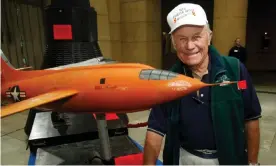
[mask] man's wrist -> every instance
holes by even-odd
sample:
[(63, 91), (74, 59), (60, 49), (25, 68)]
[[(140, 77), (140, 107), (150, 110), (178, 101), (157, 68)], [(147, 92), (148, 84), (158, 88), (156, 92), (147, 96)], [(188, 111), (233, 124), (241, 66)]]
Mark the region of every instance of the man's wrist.
[(261, 164), (257, 163), (249, 163), (250, 166), (259, 166)]

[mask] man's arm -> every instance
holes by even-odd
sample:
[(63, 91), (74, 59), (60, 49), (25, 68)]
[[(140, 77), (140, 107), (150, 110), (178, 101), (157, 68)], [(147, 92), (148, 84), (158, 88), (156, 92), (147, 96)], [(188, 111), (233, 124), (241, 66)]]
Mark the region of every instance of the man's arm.
[(246, 66), (247, 58), (247, 51), (245, 47), (244, 48), (244, 54), (243, 52), (244, 56), (244, 62)]
[(246, 80), (247, 84), (247, 89), (243, 91), (242, 92), (245, 111), (244, 113), (245, 117), (245, 128), (247, 143), (248, 159), (248, 163), (250, 163), (254, 164), (258, 163), (258, 157), (260, 142), (260, 136), (259, 119), (261, 116), (261, 107), (256, 92), (249, 74), (245, 66), (241, 62), (241, 80)]
[(257, 120), (253, 120), (247, 121), (245, 125), (246, 129), (245, 129), (247, 137), (247, 142), (248, 158), (248, 162), (254, 164), (258, 163), (258, 155), (259, 151), (260, 137), (259, 120), (260, 119), (255, 119)]
[(146, 165), (155, 165), (157, 160), (158, 159), (161, 147), (163, 138), (164, 137), (151, 131), (147, 131), (146, 136), (146, 138), (144, 148), (144, 159), (143, 164)]
[(149, 116), (148, 123), (148, 127), (145, 140), (144, 151), (144, 159), (143, 164), (146, 165), (155, 165), (157, 160), (158, 159), (162, 143), (162, 141), (166, 131), (166, 117), (165, 113), (161, 108), (159, 105), (153, 108), (152, 108), (151, 112)]

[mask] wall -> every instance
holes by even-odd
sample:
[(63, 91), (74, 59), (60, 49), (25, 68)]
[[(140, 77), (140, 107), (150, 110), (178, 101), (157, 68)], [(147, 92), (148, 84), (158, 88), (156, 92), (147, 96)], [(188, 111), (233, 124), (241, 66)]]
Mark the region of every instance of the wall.
[(161, 67), (161, 30), (160, 26), (161, 22), (160, 3), (160, 0), (121, 0), (121, 23), (122, 51), (122, 55), (124, 60), (128, 62), (136, 62), (145, 63), (151, 65), (155, 67)]
[(214, 21), (213, 28), (213, 45), (217, 48), (219, 52), (225, 55), (228, 55), (228, 52), (233, 45), (234, 41), (237, 37), (241, 38), (241, 42), (243, 46), (244, 44), (245, 46), (246, 32), (247, 8), (248, 0), (214, 0), (214, 18), (213, 23)]
[(161, 67), (161, 31), (160, 26), (161, 22), (160, 5), (160, 0), (90, 0), (90, 4), (94, 7), (97, 12), (98, 16), (98, 28), (99, 44), (103, 52), (103, 56), (111, 58), (119, 61), (126, 62), (134, 62), (143, 63), (157, 67)]
[(108, 12), (110, 28), (110, 32), (111, 38), (110, 37), (111, 43), (111, 57), (116, 60), (123, 61), (122, 55), (122, 51), (121, 32), (121, 4), (120, 0), (108, 0), (107, 2), (108, 8)]
[(97, 13), (98, 31), (98, 38), (100, 47), (102, 52), (105, 57), (109, 58), (113, 57), (111, 55), (111, 42), (110, 29), (110, 25), (108, 11), (107, 0), (90, 0), (90, 5), (95, 8), (95, 9)]

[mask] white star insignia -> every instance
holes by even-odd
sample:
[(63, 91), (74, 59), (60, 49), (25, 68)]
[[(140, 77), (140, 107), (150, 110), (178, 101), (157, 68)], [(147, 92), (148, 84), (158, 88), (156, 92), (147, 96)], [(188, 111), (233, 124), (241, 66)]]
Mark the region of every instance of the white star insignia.
[(18, 97), (19, 96), (19, 92), (17, 91), (17, 87), (15, 87), (13, 92), (11, 92), (11, 94), (13, 97), (14, 101), (20, 101)]

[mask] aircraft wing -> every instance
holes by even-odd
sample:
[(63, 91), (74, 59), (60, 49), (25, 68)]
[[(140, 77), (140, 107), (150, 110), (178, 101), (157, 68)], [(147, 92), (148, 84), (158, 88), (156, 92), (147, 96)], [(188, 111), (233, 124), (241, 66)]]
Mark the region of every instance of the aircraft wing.
[(6, 106), (1, 107), (1, 118), (7, 116), (20, 112), (22, 112), (28, 109), (42, 105), (55, 101), (68, 97), (72, 96), (78, 93), (78, 91), (74, 90), (70, 90), (66, 89), (68, 90), (58, 90), (42, 94), (26, 100), (21, 101), (16, 103), (10, 104)]
[(87, 60), (71, 64), (59, 66), (58, 67), (48, 68), (44, 70), (57, 70), (73, 67), (87, 66), (98, 65), (105, 64), (116, 63), (118, 62), (110, 59), (107, 59), (103, 57), (96, 57), (98, 58), (94, 58)]

